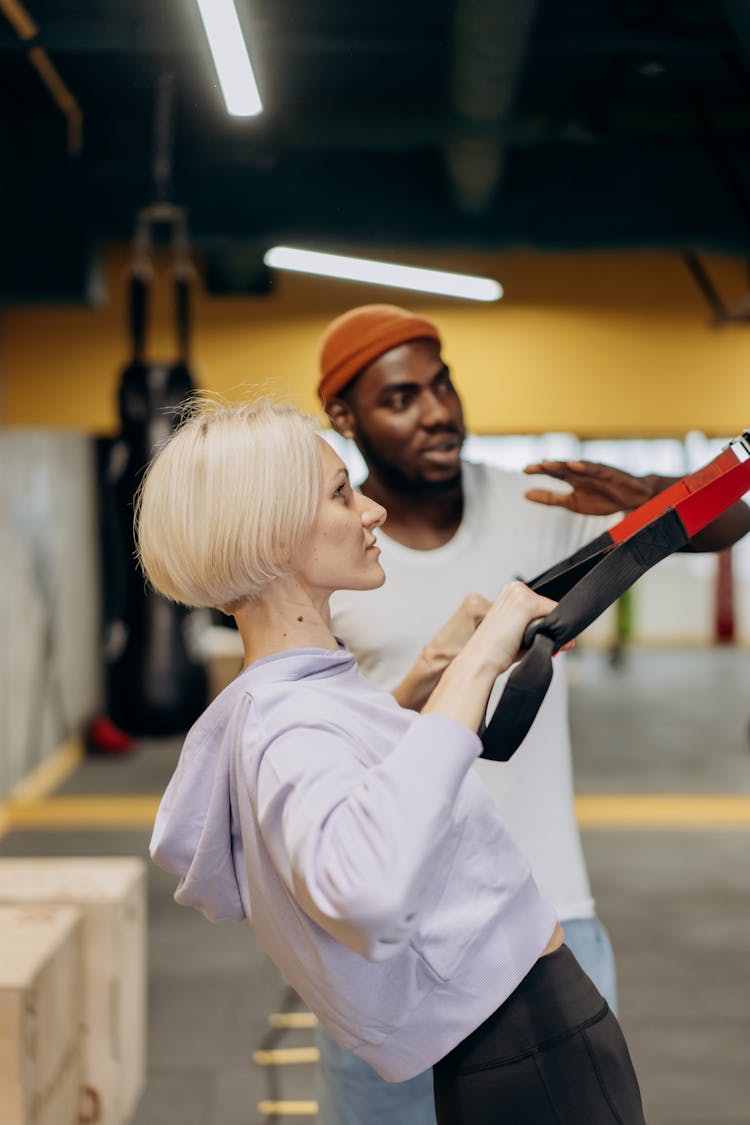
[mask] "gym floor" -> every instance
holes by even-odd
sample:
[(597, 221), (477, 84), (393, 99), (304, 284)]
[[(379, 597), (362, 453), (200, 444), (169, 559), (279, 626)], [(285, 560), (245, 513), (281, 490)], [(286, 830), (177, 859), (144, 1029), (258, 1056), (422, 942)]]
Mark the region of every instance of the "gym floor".
[[(598, 911), (610, 932), (617, 957), (621, 1019), (641, 1083), (648, 1125), (748, 1125), (750, 1121), (750, 864), (747, 857), (750, 838), (750, 651), (633, 649), (616, 668), (604, 652), (582, 649), (568, 660), (579, 816)], [(245, 924), (217, 927), (172, 903), (173, 879), (149, 865), (150, 1022), (148, 1084), (133, 1125), (247, 1125), (315, 1116), (314, 1032), (308, 1027), (274, 1028), (268, 1017), (301, 1010)], [(180, 750), (177, 740), (140, 743), (135, 753), (121, 760), (88, 759), (51, 797), (30, 802), (16, 813), (13, 828), (0, 841), (0, 855), (145, 855), (155, 806)]]

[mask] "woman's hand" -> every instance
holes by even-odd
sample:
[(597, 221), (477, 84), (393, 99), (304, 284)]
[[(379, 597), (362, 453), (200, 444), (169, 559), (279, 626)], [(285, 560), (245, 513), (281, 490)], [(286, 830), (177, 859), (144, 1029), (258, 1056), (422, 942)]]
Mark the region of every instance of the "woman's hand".
[(521, 648), (524, 635), (529, 624), (534, 620), (545, 617), (556, 607), (557, 602), (536, 593), (520, 581), (514, 581), (505, 586), (487, 611), (472, 643), (484, 650), (498, 665), (495, 675), (500, 674), (523, 655)]
[(441, 713), (477, 730), (483, 718), (490, 692), (497, 676), (511, 666), (519, 657), (524, 634), (531, 621), (548, 615), (555, 607), (557, 603), (534, 592), (523, 583), (516, 581), (505, 586), (487, 611), (473, 634), (445, 671), (422, 710)]
[(417, 710), (421, 708), (447, 668), (465, 645), (483, 619), (492, 603), (478, 593), (471, 593), (465, 597), (456, 611), (424, 647), (416, 662), (392, 693), (402, 706)]
[(441, 674), (463, 648), (484, 618), (493, 603), (476, 592), (466, 596), (456, 611), (428, 643), (424, 648), (422, 654), (427, 665), (432, 670)]

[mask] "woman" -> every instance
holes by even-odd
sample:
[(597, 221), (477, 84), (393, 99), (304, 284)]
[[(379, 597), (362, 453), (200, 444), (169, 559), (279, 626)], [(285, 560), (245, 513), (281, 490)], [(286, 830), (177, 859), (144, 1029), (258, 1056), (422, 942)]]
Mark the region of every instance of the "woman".
[(525, 626), (554, 606), (518, 582), (504, 588), (418, 714), (401, 708), (392, 696), (375, 690), (359, 675), (352, 656), (330, 630), (327, 599), (336, 588), (374, 589), (384, 582), (375, 533), (386, 511), (351, 488), (341, 459), (314, 432), (314, 422), (290, 408), (263, 403), (200, 411), (181, 426), (155, 459), (138, 496), (138, 542), (142, 566), (157, 591), (186, 605), (219, 607), (235, 616), (245, 649), (245, 668), (192, 728), (159, 809), (151, 845), (155, 862), (181, 877), (175, 898), (215, 921), (250, 918), (259, 939), (282, 973), (342, 1046), (357, 1053), (388, 1080), (404, 1080), (434, 1065), (437, 1120), (443, 1125), (496, 1123), (540, 1125), (640, 1125), (643, 1119), (637, 1083), (617, 1021), (562, 943), (561, 929), (470, 767), (482, 749), (477, 732), (494, 679), (515, 660)]

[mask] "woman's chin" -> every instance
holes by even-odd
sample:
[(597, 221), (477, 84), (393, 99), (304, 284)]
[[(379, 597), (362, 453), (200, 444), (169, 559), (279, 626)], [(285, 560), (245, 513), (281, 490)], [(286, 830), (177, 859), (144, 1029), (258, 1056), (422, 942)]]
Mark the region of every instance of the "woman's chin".
[(383, 570), (382, 566), (379, 566), (379, 574), (375, 580), (372, 587), (373, 589), (381, 587), (385, 582), (387, 577), (384, 570)]
[(370, 590), (379, 588), (384, 585), (387, 578), (383, 569), (378, 563), (377, 571), (370, 576), (368, 574), (366, 584), (363, 584), (360, 588), (364, 590)]
[(369, 567), (365, 573), (360, 572), (355, 578), (353, 575), (350, 581), (337, 585), (337, 589), (345, 589), (359, 591), (364, 591), (376, 589), (382, 586), (386, 580), (385, 572), (379, 562), (377, 562)]

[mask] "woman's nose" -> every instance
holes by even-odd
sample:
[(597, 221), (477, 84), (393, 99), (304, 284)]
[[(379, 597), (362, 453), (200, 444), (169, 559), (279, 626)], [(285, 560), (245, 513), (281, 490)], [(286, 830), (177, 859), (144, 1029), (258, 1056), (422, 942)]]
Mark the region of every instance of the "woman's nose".
[(368, 528), (375, 528), (381, 526), (385, 520), (387, 515), (386, 509), (381, 505), (371, 501), (367, 501), (365, 507), (362, 512), (362, 521), (364, 526)]

